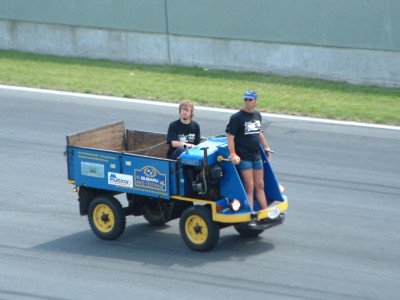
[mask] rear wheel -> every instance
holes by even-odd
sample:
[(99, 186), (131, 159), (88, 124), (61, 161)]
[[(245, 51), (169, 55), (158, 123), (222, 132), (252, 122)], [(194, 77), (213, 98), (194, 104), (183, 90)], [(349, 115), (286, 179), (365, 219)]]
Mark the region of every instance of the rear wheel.
[(92, 200), (89, 206), (88, 219), (90, 226), (92, 230), (99, 238), (107, 240), (113, 240), (117, 238), (122, 234), (125, 229), (126, 223), (125, 213), (119, 201), (115, 198), (109, 195), (99, 195)]
[(217, 244), (219, 239), (220, 229), (218, 224), (212, 220), (212, 215), (210, 209), (204, 206), (192, 206), (185, 210), (181, 216), (179, 225), (180, 227), (180, 232), (183, 240), (190, 249), (197, 251), (208, 251), (214, 248)]
[(171, 209), (172, 203), (166, 203), (168, 202), (158, 200), (158, 202), (146, 205), (146, 207), (143, 214), (144, 218), (151, 224), (153, 225), (160, 226), (165, 225), (165, 223), (169, 221), (171, 212)]

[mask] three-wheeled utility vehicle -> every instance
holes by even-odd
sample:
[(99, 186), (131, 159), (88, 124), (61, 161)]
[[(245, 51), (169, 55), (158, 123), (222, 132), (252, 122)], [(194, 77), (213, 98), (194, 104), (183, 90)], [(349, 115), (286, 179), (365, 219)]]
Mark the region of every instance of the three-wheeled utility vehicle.
[[(265, 192), (268, 200), (268, 208), (260, 211), (257, 202), (251, 207), (236, 167), (229, 160), (226, 136), (210, 138), (183, 153), (177, 160), (167, 159), (166, 134), (125, 129), (124, 121), (114, 123), (78, 133), (67, 135), (67, 143), (66, 152), (69, 182), (74, 185), (78, 195), (80, 214), (87, 215), (91, 229), (100, 239), (111, 240), (118, 238), (124, 231), (126, 224), (126, 215), (143, 216), (152, 225), (162, 225), (179, 217), (179, 227), (182, 238), (189, 248), (198, 251), (209, 251), (217, 245), (221, 229), (232, 225), (240, 235), (247, 237), (258, 237), (265, 229), (282, 224), (288, 204), (281, 185), (278, 182), (261, 146), (260, 150), (264, 165)], [(126, 207), (115, 196), (123, 193), (127, 195)], [(257, 220), (256, 225), (248, 226), (251, 220)]]

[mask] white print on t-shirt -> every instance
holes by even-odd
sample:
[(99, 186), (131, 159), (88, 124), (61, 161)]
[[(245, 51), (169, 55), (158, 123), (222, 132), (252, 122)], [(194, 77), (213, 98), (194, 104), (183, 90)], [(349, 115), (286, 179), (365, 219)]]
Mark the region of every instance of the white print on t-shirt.
[(244, 133), (245, 135), (254, 134), (258, 134), (260, 132), (261, 128), (261, 122), (258, 120), (257, 120), (253, 122), (245, 122), (245, 129)]
[(185, 142), (194, 143), (195, 139), (195, 134), (191, 134), (185, 135), (183, 134), (179, 134), (178, 137), (181, 142)]

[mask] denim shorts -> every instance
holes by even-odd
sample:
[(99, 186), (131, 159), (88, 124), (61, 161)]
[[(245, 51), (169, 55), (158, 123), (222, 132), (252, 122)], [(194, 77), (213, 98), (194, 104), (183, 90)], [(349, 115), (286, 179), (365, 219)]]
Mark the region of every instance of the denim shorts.
[(258, 170), (259, 169), (263, 169), (263, 164), (261, 158), (260, 160), (254, 161), (239, 161), (241, 162), (237, 165), (237, 169), (240, 171), (248, 170), (250, 169), (254, 169)]

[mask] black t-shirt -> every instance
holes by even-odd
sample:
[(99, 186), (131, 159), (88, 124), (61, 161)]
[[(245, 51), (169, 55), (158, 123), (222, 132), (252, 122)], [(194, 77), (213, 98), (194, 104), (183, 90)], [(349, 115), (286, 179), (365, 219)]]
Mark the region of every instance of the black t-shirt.
[(167, 155), (169, 158), (170, 154), (177, 148), (172, 147), (171, 141), (179, 141), (187, 143), (191, 143), (196, 145), (200, 143), (201, 136), (200, 135), (200, 127), (198, 123), (192, 120), (189, 124), (185, 124), (178, 120), (171, 122), (168, 129), (167, 139), (167, 143), (169, 143), (169, 147)]
[(253, 113), (249, 113), (242, 110), (231, 116), (230, 120), (226, 128), (226, 132), (230, 134), (235, 136), (235, 150), (238, 156), (243, 160), (251, 161), (255, 161), (261, 159), (260, 148), (260, 135), (262, 118), (261, 114), (257, 110)]

